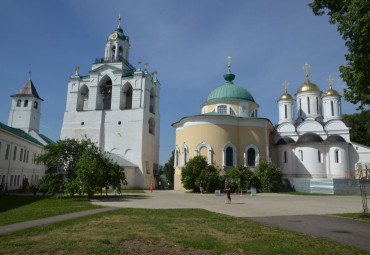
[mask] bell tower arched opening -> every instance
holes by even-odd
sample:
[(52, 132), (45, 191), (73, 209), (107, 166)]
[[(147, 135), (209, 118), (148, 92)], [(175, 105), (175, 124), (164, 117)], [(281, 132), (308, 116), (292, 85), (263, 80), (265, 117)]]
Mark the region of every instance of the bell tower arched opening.
[(100, 87), (99, 85), (99, 90), (100, 96), (98, 99), (97, 105), (97, 109), (106, 110), (110, 110), (111, 108), (112, 87), (112, 80), (107, 76), (105, 76), (102, 80)]

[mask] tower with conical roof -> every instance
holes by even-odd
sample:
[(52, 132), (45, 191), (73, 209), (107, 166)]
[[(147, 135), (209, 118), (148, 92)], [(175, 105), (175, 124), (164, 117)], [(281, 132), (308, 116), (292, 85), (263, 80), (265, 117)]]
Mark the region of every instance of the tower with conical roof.
[(20, 89), (16, 94), (12, 95), (12, 102), (10, 110), (8, 122), (8, 126), (20, 129), (28, 133), (32, 130), (37, 133), (39, 132), (41, 113), (41, 104), (43, 100), (38, 94), (36, 89), (31, 79), (31, 72), (29, 79)]
[(341, 97), (339, 93), (335, 90), (332, 87), (332, 81), (334, 80), (330, 75), (326, 81), (330, 82), (329, 83), (329, 88), (324, 94), (322, 99), (323, 103), (323, 112), (324, 122), (335, 119), (342, 119), (341, 112)]

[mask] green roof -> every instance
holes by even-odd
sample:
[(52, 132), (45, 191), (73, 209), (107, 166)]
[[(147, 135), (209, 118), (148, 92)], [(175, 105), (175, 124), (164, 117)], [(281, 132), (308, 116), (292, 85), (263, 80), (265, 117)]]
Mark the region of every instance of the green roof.
[(56, 144), (54, 141), (42, 134), (38, 134), (46, 143), (51, 144)]
[(108, 40), (112, 39), (111, 36), (115, 33), (117, 33), (118, 37), (116, 37), (122, 40), (126, 40), (126, 37), (123, 32), (122, 28), (119, 27), (110, 35), (109, 36), (107, 39)]
[(20, 129), (13, 128), (6, 125), (0, 122), (0, 128), (5, 130), (16, 135), (25, 139), (29, 141), (39, 145), (43, 146), (45, 146), (41, 143), (36, 139), (22, 130)]
[(253, 97), (250, 93), (249, 91), (244, 88), (233, 83), (232, 81), (235, 77), (236, 76), (229, 71), (228, 73), (224, 75), (226, 82), (225, 84), (220, 86), (215, 89), (209, 94), (205, 103), (210, 103), (222, 101), (234, 101), (245, 100), (253, 102), (255, 102)]

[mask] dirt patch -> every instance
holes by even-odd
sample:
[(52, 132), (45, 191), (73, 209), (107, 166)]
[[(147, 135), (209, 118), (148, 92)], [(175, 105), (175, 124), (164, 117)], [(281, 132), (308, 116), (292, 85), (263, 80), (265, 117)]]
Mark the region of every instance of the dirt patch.
[(202, 250), (191, 248), (186, 248), (172, 242), (168, 242), (160, 241), (154, 243), (150, 241), (127, 240), (120, 244), (121, 248), (119, 249), (125, 254), (149, 254), (153, 255), (172, 254), (210, 254), (213, 252), (209, 250)]

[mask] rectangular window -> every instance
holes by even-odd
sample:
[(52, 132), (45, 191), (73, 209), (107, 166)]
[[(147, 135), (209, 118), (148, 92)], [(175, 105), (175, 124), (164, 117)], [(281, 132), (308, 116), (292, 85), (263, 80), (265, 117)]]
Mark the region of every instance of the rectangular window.
[(322, 162), (321, 159), (321, 153), (322, 152), (318, 151), (318, 162), (321, 163)]
[(27, 151), (26, 161), (28, 164), (29, 156), (29, 151)]
[(27, 151), (25, 149), (24, 153), (23, 162), (27, 161), (26, 160), (26, 153)]
[(6, 153), (5, 155), (5, 159), (8, 159), (9, 157), (10, 148), (10, 144), (7, 144)]
[(335, 150), (335, 163), (339, 163), (339, 150)]
[(308, 108), (308, 114), (310, 114), (310, 99), (308, 96), (307, 100)]
[(13, 160), (16, 160), (17, 147), (15, 145), (14, 149)]
[(22, 161), (23, 153), (23, 149), (21, 148), (20, 152), (20, 156), (19, 161)]
[(227, 114), (227, 106), (225, 105), (219, 105), (217, 108), (218, 113), (222, 113)]
[(155, 175), (159, 175), (159, 165), (155, 163), (153, 163), (153, 174)]

